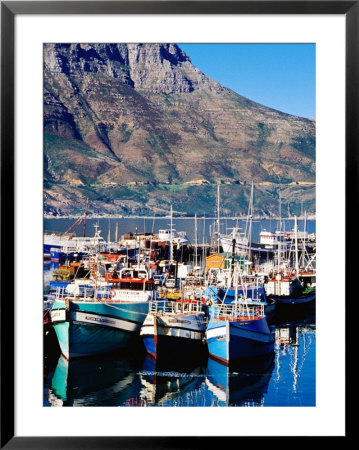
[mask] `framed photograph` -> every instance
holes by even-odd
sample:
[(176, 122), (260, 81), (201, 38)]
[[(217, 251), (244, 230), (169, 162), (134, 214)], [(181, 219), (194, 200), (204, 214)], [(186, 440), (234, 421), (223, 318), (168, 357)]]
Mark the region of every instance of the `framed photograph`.
[(346, 244), (354, 230), (348, 214), (357, 198), (358, 51), (359, 6), (357, 1), (246, 1), (99, 1), (61, 2), (1, 1), (1, 448), (196, 448), (227, 437), (346, 437), (346, 337), (345, 268), (354, 262)]

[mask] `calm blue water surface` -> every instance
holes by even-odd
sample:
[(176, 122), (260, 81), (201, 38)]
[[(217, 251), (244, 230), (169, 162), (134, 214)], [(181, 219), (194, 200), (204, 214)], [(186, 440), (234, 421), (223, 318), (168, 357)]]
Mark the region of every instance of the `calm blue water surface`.
[[(196, 361), (187, 361), (179, 360), (154, 363), (152, 359), (146, 356), (142, 342), (136, 342), (128, 354), (117, 354), (68, 362), (61, 356), (55, 339), (49, 339), (44, 345), (44, 406), (232, 406), (240, 406), (315, 407), (315, 371), (316, 339), (315, 310), (304, 310), (295, 313), (291, 312), (273, 317), (268, 323), (275, 329), (276, 343), (274, 353), (267, 358), (228, 368), (206, 357)], [(168, 219), (155, 219), (154, 226), (152, 219), (100, 219), (99, 224), (105, 238), (107, 237), (109, 222), (113, 234), (118, 222), (118, 236), (129, 231), (134, 232), (137, 225), (138, 232), (167, 227)], [(63, 219), (45, 220), (45, 232), (64, 231), (74, 220)], [(175, 228), (180, 231), (186, 231), (191, 239), (194, 234), (194, 219), (174, 219)], [(253, 223), (254, 237), (263, 228), (275, 230), (276, 222), (270, 221)], [(47, 290), (52, 271), (56, 266), (52, 263), (44, 263), (44, 290)], [(98, 220), (88, 220), (87, 235), (91, 236), (94, 232), (93, 224)], [(308, 232), (315, 232), (315, 222), (307, 222)], [(203, 221), (197, 220), (198, 234), (203, 226)], [(213, 221), (206, 221), (207, 236), (210, 230), (209, 226)], [(285, 227), (287, 231), (294, 225), (288, 222)]]

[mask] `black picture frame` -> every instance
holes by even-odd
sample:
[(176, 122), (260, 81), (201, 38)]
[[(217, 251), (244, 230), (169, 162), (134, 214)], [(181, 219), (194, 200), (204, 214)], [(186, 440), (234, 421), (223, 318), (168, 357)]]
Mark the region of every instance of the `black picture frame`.
[[(218, 441), (223, 441), (224, 437), (130, 437), (50, 437), (46, 436), (38, 437), (15, 436), (14, 347), (14, 291), (11, 287), (15, 285), (14, 266), (14, 224), (14, 113), (14, 54), (15, 16), (19, 14), (222, 14), (334, 14), (345, 15), (346, 23), (346, 116), (345, 190), (346, 194), (345, 214), (346, 250), (348, 250), (348, 236), (354, 236), (354, 221), (349, 219), (350, 205), (358, 205), (358, 161), (359, 135), (357, 131), (359, 102), (359, 1), (172, 1), (5, 1), (1, 2), (1, 303), (0, 307), (1, 329), (1, 448), (12, 449), (65, 449), (86, 448), (90, 449), (139, 448), (198, 448), (210, 445), (221, 445)], [(345, 266), (349, 267), (353, 262), (353, 252), (346, 251)], [(349, 281), (346, 274), (346, 288)], [(349, 431), (346, 424), (346, 438)]]

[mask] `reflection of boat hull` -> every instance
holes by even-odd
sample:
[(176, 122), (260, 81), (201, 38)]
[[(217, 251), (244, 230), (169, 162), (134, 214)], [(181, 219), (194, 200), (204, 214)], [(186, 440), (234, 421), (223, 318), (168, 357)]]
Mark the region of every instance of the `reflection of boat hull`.
[(139, 332), (144, 319), (148, 311), (148, 302), (142, 302), (82, 301), (67, 301), (57, 299), (54, 304), (51, 313), (51, 318), (62, 353), (67, 359), (83, 357), (116, 351), (127, 347)]
[(243, 358), (251, 358), (265, 355), (274, 351), (274, 335), (269, 329), (267, 321), (265, 317), (256, 320), (236, 321), (232, 321), (217, 320), (211, 317), (206, 334), (209, 355), (213, 358), (227, 365), (231, 362)]
[(143, 341), (146, 348), (147, 353), (156, 359), (162, 355), (168, 354), (172, 352), (185, 353), (190, 357), (193, 353), (195, 355), (201, 352), (204, 352), (205, 347), (202, 340), (191, 340), (184, 338), (176, 338), (176, 339), (162, 335), (159, 335), (156, 343), (155, 336), (151, 337), (143, 338)]
[[(178, 406), (180, 396), (181, 398), (181, 405), (184, 406), (183, 399), (190, 402), (192, 397), (185, 394), (199, 388), (203, 380), (203, 371), (201, 367), (201, 360), (195, 358), (191, 358), (172, 357), (162, 361), (157, 359), (155, 360), (147, 355), (144, 361), (141, 373), (141, 380), (143, 387), (143, 393), (148, 404), (164, 406)], [(194, 406), (191, 402), (188, 406)]]
[(130, 400), (134, 398), (139, 398), (140, 382), (136, 381), (136, 377), (134, 367), (137, 367), (137, 362), (122, 358), (119, 360), (107, 357), (100, 357), (83, 360), (68, 360), (61, 356), (60, 357), (50, 383), (49, 403), (55, 406), (87, 406), (116, 405), (121, 406), (126, 404)]
[(249, 403), (261, 404), (264, 395), (267, 391), (268, 386), (274, 366), (274, 353), (256, 359), (251, 362), (239, 363), (234, 365), (226, 366), (210, 358), (208, 360), (206, 376), (206, 384), (208, 389), (216, 398), (220, 403), (227, 406), (232, 405), (245, 405)]

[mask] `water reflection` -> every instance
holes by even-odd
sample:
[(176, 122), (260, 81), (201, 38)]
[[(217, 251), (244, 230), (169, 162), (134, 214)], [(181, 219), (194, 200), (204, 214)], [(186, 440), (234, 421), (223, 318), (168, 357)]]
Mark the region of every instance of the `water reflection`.
[(271, 324), (275, 333), (275, 348), (273, 353), (267, 357), (239, 363), (228, 367), (204, 355), (196, 360), (173, 357), (169, 360), (154, 360), (145, 354), (140, 341), (129, 355), (112, 354), (107, 356), (69, 361), (59, 356), (51, 345), (45, 346), (44, 387), (45, 397), (43, 404), (53, 406), (223, 406), (315, 406), (315, 315), (308, 314), (301, 317), (276, 317)]
[(73, 360), (69, 361), (62, 356), (60, 356), (49, 387), (49, 392), (48, 401), (53, 406), (127, 406), (136, 405), (140, 403), (139, 395), (141, 384), (137, 374), (136, 361), (122, 357), (120, 360), (112, 355), (107, 357)]
[(209, 358), (206, 375), (206, 385), (209, 391), (213, 396), (211, 404), (214, 406), (261, 406), (263, 403), (264, 395), (267, 391), (269, 382), (274, 366), (274, 353), (263, 358), (259, 358), (252, 361), (241, 362), (228, 367)]
[(286, 406), (285, 400), (290, 398), (288, 405), (294, 398), (299, 406), (315, 406), (315, 333), (316, 329), (315, 322), (315, 315), (308, 314), (300, 318), (283, 319), (277, 318), (277, 322), (275, 326), (275, 368), (272, 379), (273, 388), (274, 392), (279, 391), (283, 392), (283, 384), (286, 388), (286, 393), (283, 395), (282, 404)]
[(140, 394), (148, 406), (198, 406), (198, 392), (204, 381), (204, 368), (201, 364), (201, 360), (186, 360), (182, 358), (177, 358), (163, 362), (154, 360), (150, 357), (146, 356), (140, 376), (143, 389)]

